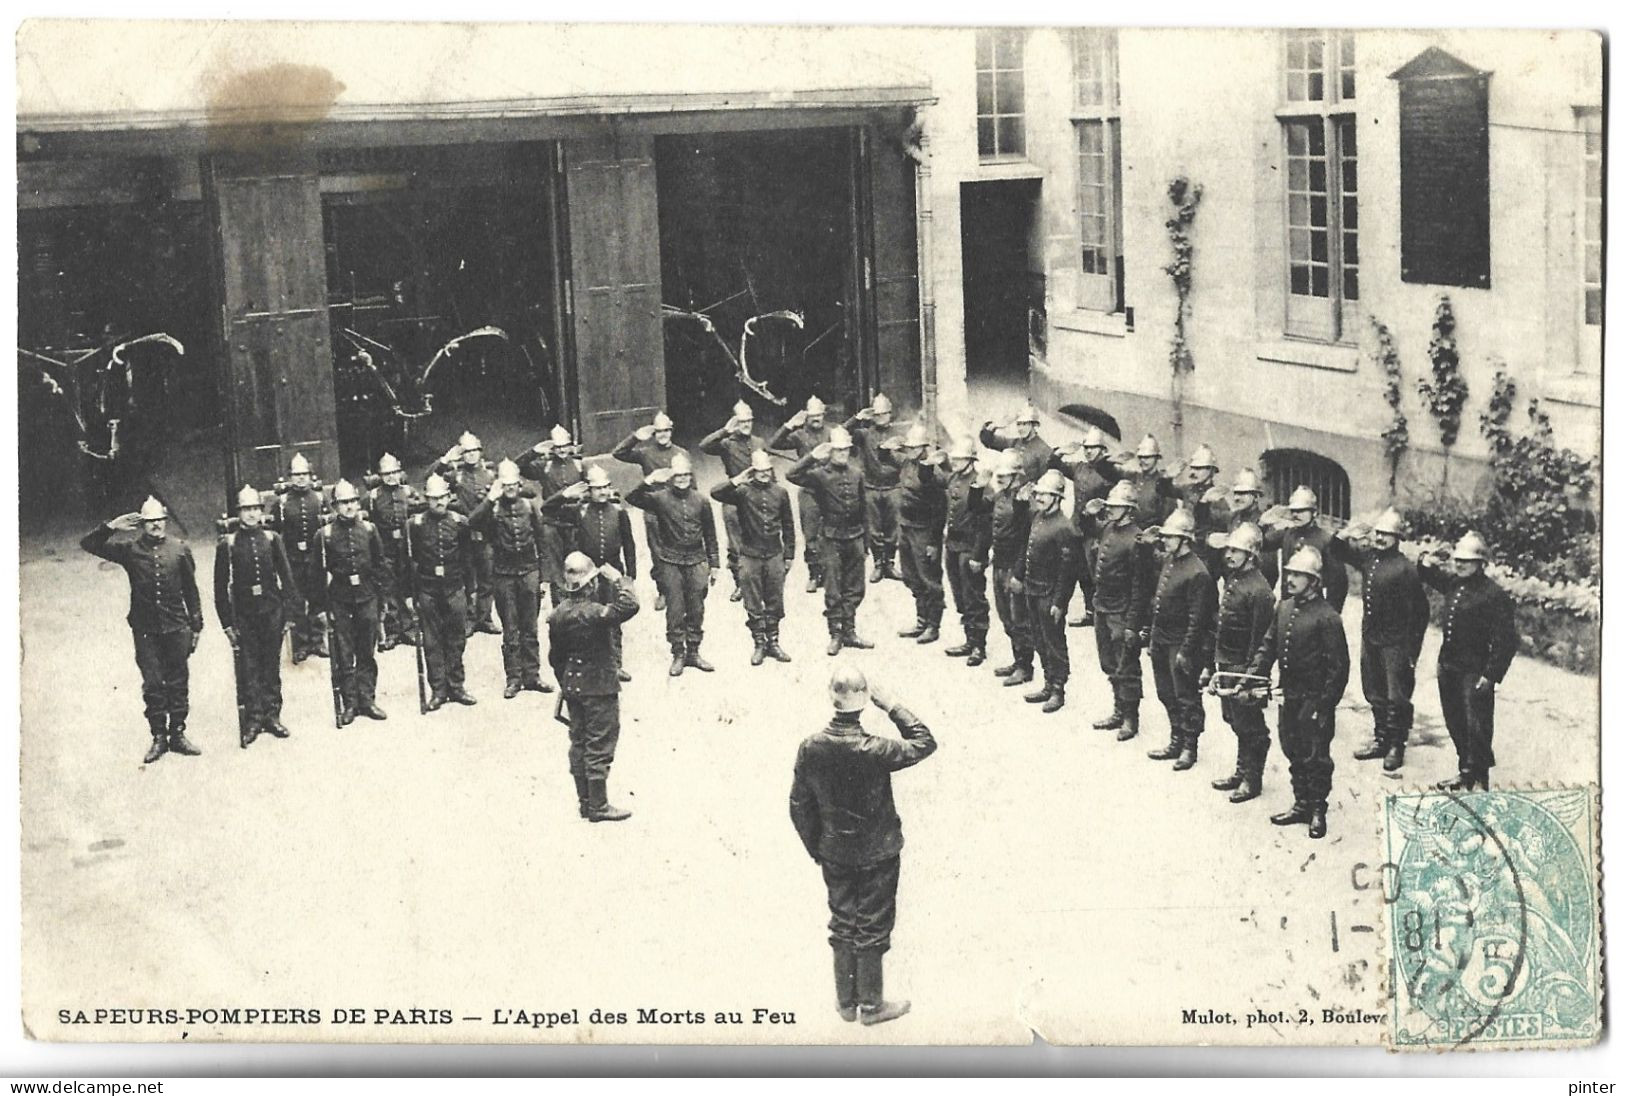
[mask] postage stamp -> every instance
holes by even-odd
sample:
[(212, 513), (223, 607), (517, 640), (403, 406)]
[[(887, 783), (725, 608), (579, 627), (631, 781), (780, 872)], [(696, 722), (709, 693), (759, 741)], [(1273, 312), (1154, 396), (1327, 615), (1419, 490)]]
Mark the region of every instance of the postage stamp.
[(1387, 797), (1383, 832), (1389, 869), (1390, 1045), (1398, 1049), (1496, 1049), (1579, 1046), (1596, 1042), (1601, 1030), (1600, 892), (1596, 787), (1421, 793)]

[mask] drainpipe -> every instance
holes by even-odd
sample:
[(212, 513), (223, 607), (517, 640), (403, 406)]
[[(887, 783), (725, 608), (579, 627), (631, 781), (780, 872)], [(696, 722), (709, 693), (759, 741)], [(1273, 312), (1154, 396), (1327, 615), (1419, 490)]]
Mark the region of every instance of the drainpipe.
[(919, 137), (919, 153), (915, 160), (915, 186), (918, 300), (919, 306), (922, 410), (924, 419), (932, 424), (937, 421), (938, 392), (936, 366), (934, 275), (932, 264), (932, 228), (933, 222), (929, 139), (922, 127)]

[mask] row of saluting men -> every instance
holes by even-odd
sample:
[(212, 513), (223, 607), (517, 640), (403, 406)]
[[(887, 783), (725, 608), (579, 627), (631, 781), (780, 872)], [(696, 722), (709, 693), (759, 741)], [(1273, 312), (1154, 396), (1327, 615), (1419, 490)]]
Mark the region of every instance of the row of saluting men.
[[(1215, 784), (1241, 803), (1258, 795), (1267, 743), (1259, 683), (1278, 659), (1287, 698), (1302, 701), (1304, 673), (1317, 680), (1318, 707), (1282, 708), (1283, 751), (1293, 760), (1295, 809), (1322, 833), (1332, 711), (1349, 671), (1339, 615), (1351, 564), (1364, 574), (1362, 682), (1376, 720), (1374, 741), (1355, 755), (1400, 768), (1410, 727), (1415, 664), (1429, 616), (1421, 579), (1448, 589), (1439, 679), (1444, 715), (1459, 754), (1458, 786), (1484, 784), (1492, 761), (1493, 693), (1516, 649), (1509, 601), (1483, 573), (1487, 550), (1475, 534), (1457, 544), (1455, 580), (1398, 553), (1399, 515), (1388, 511), (1371, 531), (1352, 526), (1335, 535), (1317, 522), (1314, 494), (1300, 487), (1286, 506), (1259, 511), (1256, 478), (1244, 471), (1229, 493), (1212, 485), (1217, 468), (1205, 446), (1194, 455), (1187, 483), (1159, 470), (1154, 438), (1140, 444), (1138, 472), (1122, 473), (1096, 430), (1078, 446), (1053, 451), (1036, 436), (1036, 411), (1025, 409), (1009, 432), (985, 424), (981, 442), (1004, 450), (988, 469), (968, 436), (938, 451), (921, 425), (893, 433), (882, 396), (843, 426), (826, 426), (816, 399), (767, 443), (800, 454), (785, 478), (800, 487), (801, 528), (811, 547), (809, 588), (823, 587), (831, 653), (873, 645), (855, 632), (867, 545), (876, 580), (894, 572), (897, 552), (919, 619), (901, 634), (926, 644), (939, 637), (945, 572), (966, 638), (946, 652), (974, 667), (987, 658), (988, 583), (1014, 658), (996, 671), (1011, 686), (1031, 681), (1036, 656), (1045, 680), (1027, 699), (1051, 713), (1062, 709), (1071, 665), (1063, 622), (1074, 587), (1084, 590), (1115, 709), (1095, 725), (1131, 739), (1138, 731), (1142, 648), (1149, 650), (1157, 696), (1169, 714), (1170, 744), (1152, 755), (1191, 768), (1203, 728), (1202, 688), (1218, 693), (1238, 740), (1236, 772)], [(491, 468), (471, 434), (439, 461), (420, 501), (386, 454), (364, 518), (360, 493), (342, 481), (332, 490), (333, 515), (302, 457), (296, 456), (270, 516), (282, 535), (265, 530), (266, 501), (250, 488), (240, 494), (238, 523), (223, 536), (216, 562), (216, 607), (237, 651), (244, 747), (262, 731), (280, 736), (280, 634), (293, 630), (296, 662), (332, 636), (336, 719), (377, 718), (375, 648), (417, 641), (422, 709), (473, 702), (462, 677), (462, 641), (475, 629), (499, 631), (479, 609), (488, 597), (501, 619), (508, 696), (552, 689), (540, 678), (537, 627), (544, 581), (560, 600), (568, 551), (635, 577), (637, 556), (628, 518), (601, 467), (583, 468), (566, 431), (560, 428), (522, 457), (545, 498), (538, 507), (517, 461)], [(692, 467), (663, 414), (618, 445), (613, 455), (646, 471), (624, 501), (642, 509), (673, 656), (670, 673), (713, 668), (700, 654), (705, 596), (721, 569), (710, 500), (694, 489)], [(188, 754), (184, 665), (201, 625), (185, 546), (165, 544), (160, 506), (123, 517), (85, 537), (84, 547), (127, 567), (154, 761), (167, 749)], [(710, 493), (723, 507), (736, 584), (755, 643), (751, 661), (790, 660), (779, 641), (785, 570), (796, 554), (793, 509), (742, 402), (728, 424), (700, 444), (721, 457), (730, 478)], [(1275, 551), (1290, 561), (1281, 610), (1324, 599), (1339, 625), (1306, 630), (1293, 611), (1267, 658)], [(130, 547), (110, 553), (110, 531), (142, 525), (147, 531)], [(1143, 520), (1161, 499), (1174, 507), (1158, 525)], [(1064, 468), (1070, 472), (1073, 513), (1063, 514)], [(617, 681), (625, 681), (616, 630), (613, 651)], [(870, 461), (888, 471), (875, 485)]]

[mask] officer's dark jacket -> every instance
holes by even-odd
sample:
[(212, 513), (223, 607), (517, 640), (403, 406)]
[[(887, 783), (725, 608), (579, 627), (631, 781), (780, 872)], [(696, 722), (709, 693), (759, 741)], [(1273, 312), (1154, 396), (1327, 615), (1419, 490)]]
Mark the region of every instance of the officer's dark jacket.
[(380, 534), (392, 552), (398, 552), (403, 548), (404, 540), (403, 529), (410, 514), (423, 507), (424, 503), (411, 486), (403, 484), (395, 486), (379, 485), (369, 492), (367, 508), (370, 519), (379, 528)]
[(939, 532), (945, 527), (947, 507), (946, 475), (937, 465), (923, 463), (917, 460), (895, 460), (893, 453), (889, 452), (885, 456), (896, 464), (899, 478), (898, 521), (901, 526)]
[(1202, 484), (1183, 477), (1178, 483), (1170, 482), (1172, 491), (1191, 511), (1196, 524), (1198, 545), (1204, 544), (1206, 533), (1217, 530), (1229, 530), (1229, 507), (1226, 499), (1217, 499), (1211, 502), (1206, 501), (1206, 495), (1215, 487), (1212, 483)]
[[(543, 498), (559, 493), (574, 483), (583, 481), (585, 477), (581, 461), (558, 458), (555, 452), (538, 453), (532, 448), (514, 459), (523, 477), (533, 480), (541, 486)], [(559, 515), (553, 520), (553, 524), (568, 524), (568, 515)]]
[(1226, 575), (1217, 613), (1213, 659), (1221, 670), (1244, 670), (1262, 642), (1275, 616), (1275, 599), (1272, 587), (1255, 566), (1249, 566), (1246, 571)]
[(610, 455), (616, 460), (639, 467), (645, 477), (657, 469), (669, 468), (673, 459), (678, 455), (687, 455), (684, 449), (674, 444), (662, 448), (652, 439), (640, 439), (635, 432), (616, 446)]
[[(454, 464), (441, 460), (435, 463), (432, 470), (448, 480), (453, 490), (452, 508), (466, 515), (471, 515), (484, 500), (496, 476), (494, 466), (488, 461), (482, 460), (473, 466), (460, 461)], [(477, 530), (474, 539), (483, 539)]]
[(984, 504), (985, 488), (978, 485), (974, 470), (949, 474), (946, 483), (946, 497), (947, 511), (945, 531), (946, 549), (986, 564), (992, 544), (991, 505)]
[(620, 692), (619, 664), (613, 636), (618, 627), (637, 614), (639, 606), (629, 580), (613, 582), (598, 576), (579, 591), (558, 591), (562, 601), (548, 616), (549, 647), (548, 658), (564, 697), (611, 696)]
[(1141, 473), (1136, 466), (1134, 470), (1126, 472), (1124, 477), (1133, 485), (1136, 501), (1136, 521), (1146, 527), (1158, 525), (1171, 513), (1181, 496), (1166, 473), (1159, 469), (1149, 474)]
[(1429, 621), (1429, 604), (1415, 563), (1394, 548), (1384, 552), (1357, 549), (1345, 539), (1333, 537), (1330, 547), (1335, 560), (1361, 569), (1363, 611), (1361, 632), (1363, 644), (1402, 648), (1413, 661), (1419, 655)]
[(1052, 466), (1055, 456), (1053, 448), (1036, 433), (1029, 439), (1007, 439), (1000, 436), (992, 423), (987, 423), (980, 429), (979, 440), (983, 446), (996, 451), (1013, 450), (1018, 454), (1021, 462), (1023, 482), (1035, 482), (1042, 472)]
[(1348, 574), (1344, 563), (1333, 555), (1334, 534), (1313, 521), (1306, 526), (1300, 527), (1265, 529), (1265, 550), (1281, 549), (1283, 563), (1290, 560), (1292, 555), (1302, 546), (1313, 546), (1320, 552), (1323, 560), (1323, 583), (1324, 597), (1333, 608), (1340, 611), (1345, 603), (1348, 587)]
[(469, 518), (472, 529), (484, 533), (493, 546), (492, 567), (494, 573), (505, 575), (523, 574), (539, 568), (545, 537), (540, 509), (528, 498), (509, 499), (504, 497), (492, 503), (489, 499), (482, 501)]
[(801, 458), (786, 474), (787, 481), (814, 492), (822, 518), (822, 532), (825, 537), (838, 540), (850, 540), (864, 537), (866, 530), (865, 500), (867, 487), (864, 473), (854, 462), (838, 469), (835, 465), (817, 461), (811, 453)]
[(915, 765), (935, 751), (936, 744), (926, 726), (907, 710), (896, 706), (889, 715), (904, 739), (871, 735), (863, 729), (856, 713), (839, 713), (826, 728), (804, 740), (798, 751), (789, 805), (791, 818), (809, 854), (818, 862), (846, 866), (867, 866), (899, 856), (904, 844), (900, 820), (894, 806), (890, 773)]
[(195, 564), (188, 546), (172, 538), (153, 543), (140, 534), (134, 539), (111, 540), (116, 531), (102, 524), (82, 538), (80, 545), (83, 550), (121, 566), (128, 576), (131, 594), (127, 620), (133, 631), (145, 633), (165, 633), (186, 630), (201, 631), (204, 625), (195, 574)]
[(1044, 600), (1064, 610), (1069, 602), (1081, 562), (1081, 543), (1067, 516), (1058, 507), (1052, 514), (1042, 514), (1033, 510), (1026, 548), (1018, 559), (1013, 576), (1022, 582), (1026, 596)]
[(815, 430), (808, 424), (793, 429), (787, 425), (782, 426), (772, 435), (767, 444), (769, 449), (794, 453), (798, 458), (805, 456), (820, 444), (828, 443), (832, 426), (827, 419)]
[(1013, 483), (1006, 490), (997, 493), (987, 492), (984, 497), (989, 510), (993, 566), (998, 569), (1014, 571), (1026, 549), (1032, 514), (1029, 501), (1017, 497), (1018, 486)]
[(765, 484), (751, 482), (742, 487), (725, 480), (711, 489), (711, 497), (725, 505), (737, 507), (741, 537), (738, 550), (741, 554), (755, 558), (768, 558), (779, 554), (787, 561), (794, 558), (796, 543), (793, 510), (789, 494), (782, 485), (771, 481)]
[(464, 581), (464, 561), (470, 534), (468, 518), (449, 509), (442, 517), (427, 511), (414, 515), (408, 524), (409, 548), (420, 586), (431, 589), (443, 586), (461, 588)]
[(576, 529), (575, 546), (598, 565), (610, 564), (629, 578), (637, 578), (637, 556), (630, 518), (624, 507), (614, 501), (596, 502), (589, 499), (580, 500), (569, 498), (561, 493), (549, 497), (541, 503), (544, 518), (563, 517)]
[(709, 498), (693, 487), (680, 493), (663, 484), (658, 486), (640, 482), (626, 497), (627, 502), (654, 515), (658, 534), (652, 550), (656, 561), (682, 567), (705, 562), (713, 569), (719, 566), (715, 522)]
[(357, 604), (377, 598), (386, 565), (382, 540), (376, 527), (364, 518), (357, 517), (352, 523), (338, 517), (322, 529), (318, 536), (320, 558), (329, 576), (327, 595), (330, 600), (342, 604)]
[(252, 530), (239, 529), (222, 537), (217, 546), (214, 567), (214, 598), (217, 615), (223, 627), (233, 627), (237, 618), (245, 616), (262, 616), (285, 609), (299, 596), (282, 537), (273, 531), (257, 528)]
[[(1256, 503), (1246, 509), (1227, 508), (1227, 525), (1223, 531), (1232, 532), (1243, 523), (1251, 523), (1264, 531), (1260, 521), (1264, 510)], [(1272, 589), (1276, 587), (1279, 575), (1276, 550), (1266, 548), (1261, 552), (1257, 561), (1257, 567)]]
[(1274, 619), (1254, 654), (1248, 669), (1251, 674), (1267, 675), (1276, 661), (1280, 662), (1280, 690), (1286, 700), (1312, 702), (1317, 709), (1329, 711), (1340, 701), (1347, 684), (1349, 673), (1349, 654), (1341, 616), (1318, 592), (1303, 596), (1283, 598), (1276, 607)]
[(1091, 521), (1084, 508), (1085, 503), (1095, 498), (1105, 499), (1113, 485), (1123, 478), (1124, 472), (1106, 456), (1092, 463), (1083, 461), (1067, 462), (1060, 452), (1054, 452), (1047, 467), (1061, 472), (1072, 481), (1073, 524), (1080, 534), (1090, 539), (1098, 535), (1099, 526)]
[(1482, 573), (1463, 579), (1430, 566), (1421, 568), (1422, 580), (1446, 595), (1440, 623), (1443, 636), (1438, 662), (1439, 669), (1484, 677), (1497, 684), (1503, 680), (1517, 651), (1518, 637), (1512, 600), (1494, 581)]
[(1180, 556), (1166, 558), (1162, 564), (1151, 600), (1151, 645), (1175, 647), (1178, 652), (1194, 662), (1204, 657), (1212, 645), (1211, 632), (1213, 627), (1216, 595), (1214, 581), (1199, 557), (1193, 551)]
[(1095, 550), (1093, 607), (1096, 613), (1124, 614), (1126, 627), (1131, 631), (1139, 632), (1147, 623), (1151, 598), (1158, 577), (1151, 549), (1140, 542), (1141, 529), (1131, 520), (1125, 524), (1098, 524), (1099, 532)]
[(861, 460), (866, 486), (872, 490), (886, 490), (897, 486), (899, 481), (899, 469), (896, 463), (888, 460), (881, 444), (891, 438), (901, 439), (902, 433), (894, 422), (882, 427), (871, 421), (852, 416), (844, 425), (853, 439), (855, 448)]
[(290, 487), (278, 495), (273, 524), (284, 538), (286, 550), (292, 558), (315, 558), (317, 533), (330, 516), (320, 487), (301, 490)]
[(740, 435), (723, 428), (708, 435), (699, 442), (700, 451), (721, 458), (726, 476), (730, 479), (750, 468), (751, 454), (757, 449), (763, 448), (761, 441), (752, 435)]

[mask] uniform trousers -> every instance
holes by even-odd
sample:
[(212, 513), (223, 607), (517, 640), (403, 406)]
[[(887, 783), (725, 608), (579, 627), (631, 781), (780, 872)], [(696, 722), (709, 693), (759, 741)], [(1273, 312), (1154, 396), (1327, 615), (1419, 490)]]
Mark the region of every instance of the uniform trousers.
[(739, 574), (740, 558), (739, 545), (742, 539), (742, 530), (739, 519), (737, 506), (722, 504), (726, 545), (726, 559), (727, 567), (737, 583)]
[(329, 611), (333, 637), (332, 657), (339, 676), (341, 695), (346, 706), (351, 708), (374, 702), (377, 678), (376, 651), (379, 633), (379, 611), (376, 597), (356, 602), (330, 601)]
[(797, 488), (797, 506), (803, 540), (803, 556), (810, 576), (817, 578), (821, 573), (820, 541), (822, 537), (822, 515), (816, 497), (811, 491)]
[(167, 716), (183, 720), (189, 712), (189, 661), (193, 633), (187, 627), (171, 631), (155, 632), (132, 631), (137, 666), (141, 676), (145, 715), (148, 720), (161, 720)]
[(569, 722), (569, 767), (572, 775), (595, 781), (606, 781), (614, 757), (620, 731), (618, 694), (603, 695), (572, 695), (564, 698)]
[(424, 586), (418, 604), (427, 679), (434, 695), (444, 696), (452, 690), (464, 687), (464, 653), (466, 642), (467, 602), (465, 590), (448, 582)]
[(985, 566), (979, 571), (973, 571), (969, 565), (977, 558), (966, 552), (948, 548), (945, 554), (946, 570), (948, 583), (966, 638), (979, 646), (985, 644), (989, 623), (989, 608), (986, 590), (987, 575)]
[(1460, 772), (1474, 774), (1487, 779), (1488, 770), (1496, 764), (1492, 748), (1494, 729), (1495, 686), (1480, 691), (1474, 687), (1479, 674), (1441, 668), (1436, 672), (1443, 717), (1457, 752)]
[(741, 557), (738, 581), (743, 595), (749, 630), (753, 636), (764, 636), (776, 632), (784, 614), (784, 593), (786, 562), (780, 554), (759, 557), (747, 554)]
[(405, 601), (410, 595), (409, 565), (402, 542), (391, 537), (394, 530), (379, 529), (384, 545), (385, 568), (379, 573), (379, 597), (380, 631), (386, 641), (402, 642), (411, 635), (411, 625)]
[(475, 626), (490, 622), (494, 601), (493, 576), (493, 555), (492, 546), (482, 533), (476, 532), (471, 535), (467, 560), (465, 588), (468, 597), (470, 625)]
[(1279, 717), (1279, 734), (1283, 754), (1287, 757), (1295, 801), (1306, 806), (1324, 808), (1331, 790), (1334, 767), (1330, 749), (1335, 730), (1335, 706), (1323, 706), (1318, 700), (1287, 696), (1281, 705)]
[(239, 698), (249, 718), (254, 721), (278, 717), (282, 707), (282, 690), (280, 669), (284, 616), (281, 608), (273, 608), (267, 612), (236, 615), (235, 622), (238, 648)]
[(869, 486), (865, 495), (867, 541), (870, 554), (876, 562), (890, 565), (895, 557), (898, 541), (898, 504), (900, 492), (900, 487), (879, 487)]
[(1128, 626), (1126, 613), (1097, 612), (1093, 626), (1100, 668), (1107, 677), (1120, 710), (1127, 712), (1137, 711), (1142, 696), (1142, 666), (1137, 636)]
[(1008, 586), (1014, 572), (1006, 567), (993, 567), (993, 598), (995, 609), (1012, 648), (1013, 661), (1020, 666), (1031, 669), (1035, 650), (1025, 594), (1013, 593)]
[(1177, 647), (1170, 644), (1152, 644), (1149, 652), (1157, 698), (1166, 709), (1172, 734), (1194, 742), (1203, 732), (1205, 721), (1205, 713), (1200, 689), (1197, 684), (1199, 669), (1193, 662), (1181, 668), (1176, 662)]
[(922, 623), (934, 626), (940, 625), (945, 605), (943, 584), (942, 534), (939, 530), (901, 525), (898, 531), (902, 580), (914, 597), (917, 619)]
[(684, 564), (656, 560), (653, 568), (657, 587), (666, 600), (666, 635), (672, 651), (678, 653), (697, 649), (702, 641), (706, 598), (711, 574), (706, 561)]
[(860, 865), (843, 865), (824, 861), (820, 863), (828, 894), (830, 943), (833, 947), (884, 954), (890, 948), (890, 939), (896, 918), (896, 897), (900, 874), (900, 857), (892, 857), (874, 864)]
[(530, 682), (539, 680), (540, 664), (538, 630), (540, 583), (538, 570), (530, 570), (517, 574), (497, 574), (493, 576), (493, 592), (496, 609), (502, 625), (502, 651), (507, 682)]
[(1024, 598), (1033, 641), (1043, 670), (1045, 684), (1066, 685), (1070, 675), (1070, 661), (1064, 612), (1058, 620), (1049, 612), (1055, 601), (1052, 593), (1039, 594), (1025, 593)]
[(1383, 743), (1405, 745), (1415, 716), (1412, 700), (1415, 683), (1414, 665), (1407, 647), (1364, 642), (1361, 651), (1361, 679), (1364, 696), (1371, 706), (1377, 739)]
[[(1221, 702), (1221, 716), (1236, 736), (1238, 769), (1261, 774), (1269, 749), (1270, 739), (1262, 704), (1245, 702), (1233, 697), (1222, 697)], [(1220, 661), (1217, 666), (1218, 672), (1244, 673), (1248, 669), (1245, 663), (1228, 663)]]
[(855, 615), (865, 595), (864, 558), (864, 544), (861, 538), (842, 539), (826, 535), (822, 539), (821, 568), (824, 581), (825, 615), (830, 635), (839, 635), (855, 626)]
[(315, 553), (297, 553), (290, 545), (288, 552), (290, 567), (297, 593), (288, 599), (289, 611), (294, 623), (293, 636), (293, 648), (296, 655), (304, 656), (318, 649), (323, 636), (323, 630), (317, 618), (322, 611), (320, 604), (312, 595), (325, 587), (325, 574)]

